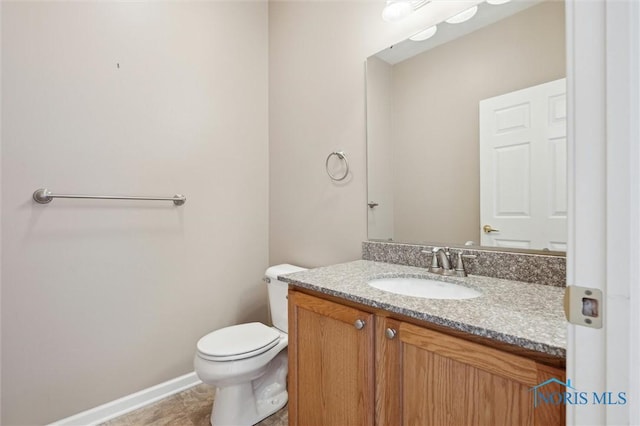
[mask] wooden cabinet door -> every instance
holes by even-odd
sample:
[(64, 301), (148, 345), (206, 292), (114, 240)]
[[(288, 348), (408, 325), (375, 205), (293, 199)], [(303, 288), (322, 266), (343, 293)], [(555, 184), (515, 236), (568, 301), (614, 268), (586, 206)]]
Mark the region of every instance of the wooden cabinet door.
[[(400, 323), (398, 336), (400, 344), (402, 377), (399, 392), (402, 396), (401, 420), (403, 425), (436, 426), (457, 425), (521, 425), (544, 426), (563, 425), (565, 421), (564, 405), (540, 404), (534, 408), (534, 387), (552, 378), (565, 382), (564, 371), (539, 364), (532, 360), (406, 323)], [(546, 392), (565, 392), (556, 382), (545, 385)]]
[(373, 425), (374, 411), (374, 315), (295, 291), (289, 291), (289, 424), (304, 426), (330, 426)]
[(397, 426), (402, 425), (402, 345), (397, 335), (401, 322), (391, 318), (376, 317), (376, 411), (375, 422), (376, 426)]

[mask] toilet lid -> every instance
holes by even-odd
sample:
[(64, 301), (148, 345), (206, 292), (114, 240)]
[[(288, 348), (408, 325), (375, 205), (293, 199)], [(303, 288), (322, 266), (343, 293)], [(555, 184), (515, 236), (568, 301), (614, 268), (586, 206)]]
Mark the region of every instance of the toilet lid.
[(200, 339), (197, 344), (197, 350), (207, 358), (217, 360), (224, 358), (227, 360), (247, 358), (264, 352), (276, 345), (281, 334), (274, 329), (258, 322), (253, 322), (224, 328), (211, 332)]

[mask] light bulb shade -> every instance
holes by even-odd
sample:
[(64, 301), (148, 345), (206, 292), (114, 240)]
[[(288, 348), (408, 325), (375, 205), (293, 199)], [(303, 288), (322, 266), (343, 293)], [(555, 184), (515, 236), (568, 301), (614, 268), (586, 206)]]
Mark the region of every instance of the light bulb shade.
[(479, 6), (474, 6), (461, 12), (446, 20), (447, 23), (454, 24), (461, 23), (466, 21), (470, 19), (477, 13), (478, 7)]
[(413, 7), (409, 0), (388, 0), (386, 5), (382, 13), (382, 19), (388, 22), (393, 22), (398, 21), (410, 15), (413, 11)]
[(437, 26), (433, 26), (419, 32), (408, 38), (411, 40), (414, 41), (423, 41), (428, 39), (435, 35), (437, 31)]

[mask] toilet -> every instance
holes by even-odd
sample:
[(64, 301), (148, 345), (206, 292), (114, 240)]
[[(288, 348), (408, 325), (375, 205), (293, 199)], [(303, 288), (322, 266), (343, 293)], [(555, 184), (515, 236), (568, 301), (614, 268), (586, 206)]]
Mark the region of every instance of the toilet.
[(216, 391), (211, 417), (211, 424), (215, 426), (229, 426), (254, 425), (283, 407), (288, 401), (286, 382), (288, 365), (287, 361), (288, 329), (288, 311), (287, 298), (288, 284), (277, 279), (277, 276), (305, 270), (304, 268), (286, 264), (269, 267), (266, 272), (268, 295), (273, 327), (257, 322), (235, 325), (216, 330), (204, 336), (198, 341), (194, 364), (195, 371), (202, 382), (214, 386)]

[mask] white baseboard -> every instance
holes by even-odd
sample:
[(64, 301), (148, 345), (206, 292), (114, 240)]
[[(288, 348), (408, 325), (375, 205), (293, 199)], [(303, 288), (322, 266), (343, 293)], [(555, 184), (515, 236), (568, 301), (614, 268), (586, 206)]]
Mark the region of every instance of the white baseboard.
[(88, 410), (52, 423), (48, 426), (91, 426), (99, 424), (140, 408), (197, 385), (201, 383), (195, 372), (187, 374), (118, 399)]

